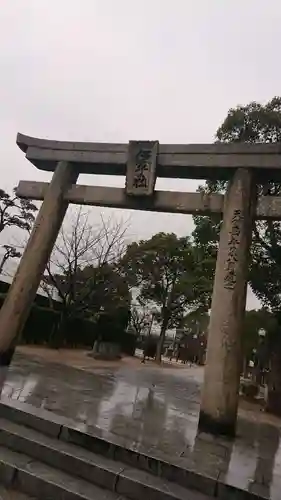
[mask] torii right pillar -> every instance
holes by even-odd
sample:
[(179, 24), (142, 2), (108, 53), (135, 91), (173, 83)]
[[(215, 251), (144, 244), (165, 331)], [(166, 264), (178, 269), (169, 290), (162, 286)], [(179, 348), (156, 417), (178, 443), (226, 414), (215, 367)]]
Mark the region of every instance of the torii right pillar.
[(235, 172), (233, 177), (229, 183), (225, 199), (224, 212), (217, 259), (208, 337), (206, 363), (199, 422), (199, 431), (203, 431), (231, 436), (235, 436), (238, 406), (241, 364), (241, 341), (246, 302), (249, 258), (252, 230), (256, 204), (256, 185), (253, 172), (247, 169), (239, 168)]

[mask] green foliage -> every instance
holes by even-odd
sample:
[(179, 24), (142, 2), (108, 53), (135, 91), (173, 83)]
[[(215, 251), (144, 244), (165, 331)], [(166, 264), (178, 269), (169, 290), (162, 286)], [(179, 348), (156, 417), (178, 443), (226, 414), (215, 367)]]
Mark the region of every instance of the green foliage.
[(117, 269), (115, 265), (105, 263), (99, 267), (87, 266), (82, 270), (77, 272), (76, 281), (76, 294), (73, 298), (76, 303), (71, 305), (76, 312), (82, 311), (88, 315), (92, 320), (96, 320), (101, 314), (105, 314), (113, 316), (117, 313), (119, 309), (128, 309), (131, 299), (127, 282)]
[(122, 261), (123, 270), (131, 287), (139, 288), (139, 302), (143, 304), (156, 304), (159, 309), (159, 316), (154, 318), (161, 324), (161, 333), (158, 352), (158, 361), (161, 356), (161, 350), (163, 346), (166, 329), (179, 325), (187, 309), (196, 308), (200, 306), (208, 307), (210, 296), (210, 282), (206, 279), (204, 269), (205, 263), (188, 237), (179, 238), (174, 234), (158, 233), (148, 240), (144, 240), (130, 244)]
[(191, 332), (200, 334), (207, 333), (210, 318), (208, 312), (205, 311), (200, 308), (196, 309), (198, 310), (192, 311), (185, 316), (184, 317), (180, 326), (182, 328), (184, 328), (190, 330)]
[(1, 274), (6, 263), (9, 259), (17, 259), (21, 257), (21, 252), (18, 251), (14, 246), (8, 245), (3, 245), (2, 247), (4, 254), (3, 252), (2, 258), (0, 262), (0, 274)]
[[(254, 292), (264, 305), (276, 313), (281, 309), (281, 224), (277, 221), (255, 221), (253, 233), (253, 238), (251, 252), (251, 262), (249, 272), (249, 282)], [(246, 106), (240, 106), (229, 110), (227, 117), (217, 131), (216, 137), (218, 141), (227, 142), (264, 142), (269, 143), (281, 140), (281, 97), (276, 97), (264, 105), (253, 102)], [(195, 229), (193, 235), (195, 241), (205, 255), (205, 259), (212, 261), (214, 270), (221, 221), (216, 217), (199, 217), (194, 217)], [(281, 190), (281, 184), (269, 182), (267, 184), (258, 186), (258, 195), (280, 196)], [(205, 186), (199, 189), (210, 192), (223, 192), (226, 186), (226, 182), (207, 182)]]
[[(130, 354), (134, 353), (136, 342), (136, 337), (127, 333), (126, 330), (128, 319), (128, 310), (118, 317), (103, 317), (102, 321), (95, 323), (89, 320), (78, 318), (73, 318), (67, 322), (66, 328), (64, 330), (64, 335), (59, 337), (59, 343), (56, 341), (56, 347), (83, 348), (91, 348), (97, 339), (104, 342), (111, 342), (118, 343), (121, 347), (123, 353)], [(54, 346), (53, 332), (57, 331), (56, 326), (60, 318), (60, 312), (47, 308), (39, 307), (34, 305), (22, 333), (21, 342), (26, 344)]]
[[(99, 267), (87, 266), (82, 269), (76, 269), (75, 273), (60, 275), (51, 275), (56, 281), (56, 288), (60, 290), (62, 299), (61, 314), (52, 335), (54, 347), (63, 344), (73, 322), (90, 320), (93, 328), (96, 332), (100, 332), (100, 337), (103, 338), (107, 331), (115, 331), (118, 339), (120, 336), (120, 332), (126, 329), (128, 322), (128, 316), (130, 308), (130, 295), (127, 283), (114, 266), (105, 263)], [(119, 321), (125, 317), (125, 320)], [(92, 336), (93, 341), (96, 339)]]
[(277, 326), (276, 317), (265, 308), (262, 308), (258, 310), (254, 310), (246, 311), (244, 323), (244, 328), (242, 338), (242, 346), (243, 356), (246, 358), (250, 358), (253, 350), (257, 348), (259, 341), (259, 330), (264, 329), (267, 334), (267, 341), (271, 334), (275, 330)]
[(130, 314), (130, 310), (128, 306), (116, 309), (114, 314), (101, 314), (98, 321), (95, 325), (96, 338), (101, 341), (118, 343), (121, 347), (121, 349), (124, 354), (133, 355), (135, 351), (136, 346), (137, 338), (134, 334), (127, 332), (127, 328), (129, 320)]
[(21, 343), (25, 344), (36, 345), (44, 345), (49, 346), (52, 342), (52, 333), (56, 325), (59, 320), (59, 312), (50, 309), (46, 307), (42, 307), (35, 305), (33, 305), (21, 335)]
[[(4, 231), (5, 228), (13, 226), (27, 231), (31, 230), (33, 223), (35, 219), (34, 214), (37, 210), (36, 206), (28, 200), (25, 200), (18, 198), (14, 191), (12, 196), (5, 192), (4, 190), (0, 189), (0, 233)], [(4, 266), (9, 259), (17, 259), (21, 257), (21, 252), (13, 246), (5, 244), (6, 245), (2, 245), (3, 254), (0, 263), (0, 273), (2, 273)]]
[(158, 233), (149, 240), (144, 240), (130, 245), (123, 260), (123, 265), (130, 284), (139, 288), (139, 300), (143, 303), (152, 302), (158, 305), (162, 311), (161, 320), (165, 314), (168, 318), (167, 327), (175, 327), (181, 319), (186, 308), (196, 307), (207, 303), (209, 288), (204, 276), (200, 273), (202, 264), (198, 259), (194, 248), (188, 238), (179, 238), (174, 234)]
[(264, 105), (256, 102), (252, 102), (245, 106), (240, 106), (230, 109), (226, 118), (217, 131), (216, 136), (219, 141), (226, 142), (247, 142), (252, 143), (277, 142), (281, 140), (281, 97), (275, 97)]
[(0, 189), (0, 232), (2, 232), (6, 227), (13, 226), (29, 231), (30, 231), (35, 218), (33, 213), (37, 211), (37, 207), (28, 200), (24, 200), (17, 197), (14, 190), (13, 196), (10, 195), (4, 191), (5, 190)]
[[(114, 314), (103, 313), (96, 322), (90, 320), (85, 318), (75, 317), (67, 318), (65, 326), (62, 330), (57, 329), (61, 321), (62, 305), (60, 302), (56, 302), (56, 308), (45, 307), (48, 301), (45, 297), (37, 295), (36, 301), (33, 305), (30, 313), (21, 335), (21, 343), (39, 345), (46, 345), (52, 347), (67, 347), (92, 348), (95, 340), (118, 343), (121, 347), (122, 352), (128, 354), (133, 354), (136, 346), (136, 336), (128, 334), (126, 330), (129, 320), (130, 310), (129, 305), (116, 309)], [(4, 283), (0, 291), (0, 308), (4, 301), (9, 285)]]

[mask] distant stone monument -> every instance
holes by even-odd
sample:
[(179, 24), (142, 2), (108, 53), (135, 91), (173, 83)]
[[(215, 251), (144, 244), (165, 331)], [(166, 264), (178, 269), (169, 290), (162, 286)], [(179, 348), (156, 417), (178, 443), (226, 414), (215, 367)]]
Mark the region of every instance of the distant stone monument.
[[(220, 214), (223, 218), (215, 276), (207, 349), (207, 354), (199, 426), (202, 430), (231, 435), (235, 433), (238, 402), (240, 371), (240, 345), (246, 298), (248, 263), (253, 218), (281, 220), (281, 197), (256, 197), (256, 184), (274, 180), (281, 181), (281, 165), (280, 144), (230, 144), (162, 145), (155, 141), (131, 141), (130, 145), (49, 141), (29, 137), (18, 134), (17, 144), (24, 152), (28, 160), (40, 169), (54, 172), (51, 183), (21, 181), (16, 191), (20, 197), (37, 200), (44, 200), (12, 285), (0, 312), (0, 365), (4, 369), (9, 364), (17, 339), (26, 320), (69, 203), (177, 213), (208, 215), (214, 213)], [(156, 176), (170, 178), (221, 179), (229, 181), (226, 195), (159, 191), (155, 191)], [(127, 175), (125, 188), (116, 188), (75, 185), (79, 174)]]
[(110, 342), (106, 342), (100, 341), (102, 342), (95, 342), (93, 349), (88, 355), (93, 358), (96, 359), (108, 361), (114, 361), (120, 359), (121, 359), (121, 351), (120, 346), (116, 343)]

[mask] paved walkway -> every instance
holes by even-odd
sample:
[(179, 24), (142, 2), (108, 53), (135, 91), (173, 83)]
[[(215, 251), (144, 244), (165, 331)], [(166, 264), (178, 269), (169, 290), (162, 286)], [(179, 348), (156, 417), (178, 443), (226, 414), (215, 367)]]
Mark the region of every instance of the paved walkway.
[[(104, 436), (113, 434), (140, 451), (172, 461), (183, 457), (186, 463), (208, 476), (219, 478), (229, 483), (263, 495), (266, 498), (281, 499), (281, 453), (280, 434), (281, 422), (249, 405), (240, 409), (238, 425), (238, 436), (235, 441), (203, 435), (197, 436), (197, 427), (200, 399), (200, 388), (203, 377), (203, 368), (172, 367), (162, 369), (150, 364), (141, 365), (138, 360), (125, 361), (121, 363), (98, 363), (80, 354), (73, 358), (73, 364), (80, 369), (67, 366), (69, 359), (59, 364), (57, 359), (51, 359), (49, 355), (42, 359), (42, 353), (23, 349), (17, 353), (10, 369), (4, 392), (6, 396), (46, 409), (75, 420), (84, 429), (89, 431), (93, 427)], [(26, 354), (32, 352), (32, 357)]]

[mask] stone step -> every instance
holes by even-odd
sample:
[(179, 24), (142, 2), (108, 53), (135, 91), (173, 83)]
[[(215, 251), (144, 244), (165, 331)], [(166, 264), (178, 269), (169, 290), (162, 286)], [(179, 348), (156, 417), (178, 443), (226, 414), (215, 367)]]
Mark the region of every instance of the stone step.
[(124, 498), (116, 493), (105, 490), (83, 480), (62, 472), (41, 462), (34, 460), (29, 456), (16, 452), (4, 447), (0, 446), (0, 481), (8, 489), (14, 489), (41, 500), (120, 500)]
[(198, 473), (196, 470), (182, 466), (183, 461), (179, 459), (178, 463), (171, 463), (157, 457), (147, 456), (147, 455), (129, 447), (116, 436), (107, 434), (106, 439), (96, 434), (94, 428), (89, 432), (84, 432), (75, 422), (45, 410), (36, 408), (28, 404), (5, 398), (1, 398), (0, 405), (0, 417), (10, 421), (37, 431), (46, 436), (54, 438), (58, 441), (74, 445), (79, 449), (87, 450), (95, 454), (116, 462), (122, 463), (124, 468), (127, 465), (132, 468), (145, 472), (164, 481), (175, 483), (186, 489), (192, 490), (196, 490), (208, 496), (217, 496), (218, 490), (223, 498), (225, 485), (214, 478)]
[(37, 431), (4, 419), (0, 419), (0, 445), (4, 446), (40, 462), (69, 474), (73, 477), (78, 477), (97, 486), (114, 492), (131, 500), (142, 500), (146, 497), (155, 500), (181, 500), (185, 499), (200, 500), (207, 500), (206, 496), (197, 492), (193, 492), (175, 484), (154, 476), (141, 470), (134, 469), (114, 460), (98, 455), (79, 447), (42, 434)]

